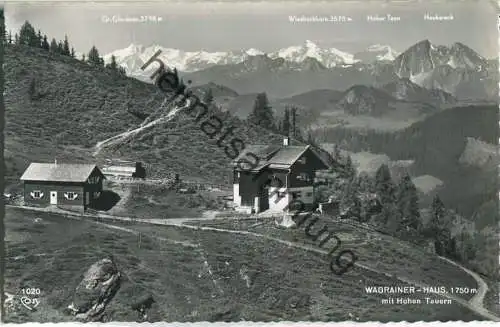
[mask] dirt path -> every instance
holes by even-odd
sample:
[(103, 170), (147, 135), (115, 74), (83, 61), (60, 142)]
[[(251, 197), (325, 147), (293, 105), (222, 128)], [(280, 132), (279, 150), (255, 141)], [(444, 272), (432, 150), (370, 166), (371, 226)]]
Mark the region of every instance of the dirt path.
[[(91, 216), (92, 215), (84, 216), (66, 212), (60, 209), (60, 213), (76, 216), (78, 219), (93, 218), (103, 219), (113, 221), (137, 222), (141, 223), (154, 225), (173, 226), (190, 229), (244, 235), (270, 240), (287, 246), (321, 254), (327, 255), (328, 251), (311, 246), (296, 242), (286, 241), (281, 239), (266, 235), (248, 231), (243, 231), (203, 226), (186, 225), (187, 221), (214, 220), (210, 217), (177, 218), (169, 219), (142, 219), (107, 215)], [(498, 317), (485, 308), (483, 303), (484, 297), (488, 289), (487, 285), (479, 275), (446, 258), (440, 257), (468, 273), (478, 282), (478, 293), (468, 301), (449, 293), (439, 295), (452, 300), (458, 303), (479, 315), (491, 321), (500, 322), (500, 317)], [(389, 278), (395, 278), (402, 282), (421, 288), (426, 288), (430, 286), (419, 282), (401, 277), (392, 275), (391, 273), (370, 267), (356, 262), (355, 266), (375, 273), (384, 275)], [(131, 229), (100, 222), (93, 221), (109, 228), (118, 229), (134, 233), (139, 233)], [(29, 207), (20, 207), (28, 210), (48, 212), (47, 210)], [(164, 239), (167, 241), (182, 243), (190, 243), (186, 246), (199, 246), (191, 243)]]
[[(267, 239), (290, 247), (298, 248), (303, 250), (317, 253), (327, 255), (328, 251), (311, 246), (295, 242), (287, 241), (266, 235), (248, 231), (242, 231), (203, 226), (199, 226), (187, 225), (186, 222), (190, 221), (213, 220), (209, 217), (195, 217), (191, 218), (157, 219), (148, 220), (144, 219), (137, 219), (138, 222), (158, 225), (173, 226), (196, 230), (220, 232), (227, 233), (244, 235)], [(456, 266), (472, 276), (478, 284), (478, 293), (468, 301), (451, 294), (439, 294), (458, 303), (489, 320), (500, 322), (500, 317), (496, 316), (484, 307), (483, 301), (488, 288), (487, 284), (482, 279), (479, 275), (452, 261), (441, 256), (440, 258)], [(364, 265), (356, 262), (355, 266), (378, 274), (382, 274), (390, 278), (396, 277), (390, 273)], [(407, 279), (402, 277), (396, 276), (397, 279), (403, 282), (420, 288), (429, 287), (429, 285), (422, 284), (417, 281)]]
[[(479, 275), (456, 263), (444, 257), (439, 257), (456, 266), (472, 276), (478, 284), (479, 292), (468, 301), (451, 294), (438, 294), (458, 303), (489, 320), (500, 322), (500, 317), (498, 317), (485, 308), (483, 303), (484, 297), (488, 289), (487, 285)], [(211, 227), (187, 225), (176, 220), (174, 223), (164, 225), (170, 225), (198, 230), (220, 232), (236, 234), (248, 235), (260, 238), (268, 239), (287, 246), (321, 254), (328, 254), (328, 251), (319, 249), (314, 247), (294, 242), (288, 241), (265, 235), (253, 232), (232, 230)], [(355, 263), (355, 266), (378, 274), (382, 274), (390, 278), (396, 277), (399, 281), (421, 288), (426, 288), (430, 286), (416, 281), (393, 275), (387, 272), (364, 265), (359, 263)]]
[(102, 141), (98, 142), (95, 146), (95, 150), (92, 156), (97, 156), (104, 147), (110, 146), (122, 142), (135, 135), (142, 131), (152, 127), (156, 125), (170, 121), (180, 111), (189, 107), (191, 102), (187, 98), (185, 106), (181, 107), (176, 107), (169, 111), (167, 114), (139, 127), (119, 134)]
[(475, 307), (479, 310), (483, 309), (487, 311), (484, 307), (483, 304), (485, 296), (489, 288), (487, 284), (480, 276), (480, 275), (449, 259), (441, 256), (439, 258), (452, 264), (461, 269), (473, 277), (476, 281), (478, 285), (478, 291), (469, 301), (470, 304)]

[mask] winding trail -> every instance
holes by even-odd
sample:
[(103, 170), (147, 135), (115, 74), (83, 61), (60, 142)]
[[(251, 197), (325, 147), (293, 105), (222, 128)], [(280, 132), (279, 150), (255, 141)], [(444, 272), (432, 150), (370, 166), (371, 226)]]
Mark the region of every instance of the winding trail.
[[(186, 99), (186, 104), (181, 107), (175, 107), (171, 110), (165, 115), (160, 117), (145, 124), (141, 124), (140, 126), (136, 128), (119, 134), (111, 137), (105, 140), (98, 142), (95, 146), (95, 150), (92, 155), (97, 157), (104, 147), (115, 145), (126, 140), (142, 131), (152, 127), (159, 124), (167, 122), (174, 118), (177, 113), (182, 110), (190, 107), (191, 101), (188, 99)], [(164, 106), (165, 100), (161, 108)]]
[[(270, 240), (291, 247), (296, 248), (315, 253), (327, 255), (329, 251), (301, 243), (288, 241), (266, 235), (253, 232), (227, 229), (213, 227), (189, 225), (185, 223), (191, 221), (214, 220), (210, 217), (175, 218), (163, 219), (144, 219), (127, 217), (123, 217), (101, 214), (97, 216), (72, 213), (62, 210), (51, 210), (22, 206), (17, 206), (7, 205), (7, 207), (20, 208), (35, 211), (60, 213), (69, 216), (78, 217), (75, 219), (81, 219), (90, 218), (96, 223), (100, 224), (105, 227), (122, 230), (128, 232), (139, 233), (131, 229), (102, 222), (99, 220), (134, 222), (154, 225), (171, 226), (195, 230), (208, 231), (243, 235)], [(478, 292), (469, 301), (449, 293), (443, 294), (437, 294), (458, 303), (486, 319), (500, 323), (500, 318), (484, 307), (484, 298), (488, 290), (488, 285), (479, 275), (453, 261), (443, 257), (439, 258), (452, 264), (461, 269), (473, 277), (478, 284)], [(419, 288), (430, 287), (428, 285), (412, 280), (403, 277), (395, 276), (390, 273), (356, 262), (355, 266), (393, 279), (395, 278), (400, 281)], [(191, 247), (198, 247), (198, 245), (187, 242), (165, 239), (161, 239), (166, 241)]]
[(439, 258), (450, 263), (451, 264), (461, 269), (467, 273), (475, 279), (478, 285), (478, 289), (476, 294), (469, 300), (469, 303), (478, 309), (485, 309), (487, 313), (487, 310), (483, 306), (484, 299), (489, 288), (487, 284), (480, 276), (480, 275), (470, 270), (456, 262), (444, 257), (439, 256)]

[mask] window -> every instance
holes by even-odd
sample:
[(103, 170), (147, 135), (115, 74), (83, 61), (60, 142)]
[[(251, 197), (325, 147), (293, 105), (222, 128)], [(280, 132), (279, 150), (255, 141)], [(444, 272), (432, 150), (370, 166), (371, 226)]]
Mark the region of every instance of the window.
[(303, 157), (299, 159), (298, 162), (302, 164), (306, 164), (306, 157)]
[(305, 173), (300, 173), (297, 177), (298, 180), (307, 181), (305, 182), (310, 181), (310, 177), (309, 174)]
[(291, 195), (292, 193), (292, 197), (293, 199), (297, 199), (301, 198), (301, 193), (300, 191), (298, 192), (292, 192)]
[(90, 177), (88, 180), (88, 183), (91, 184), (98, 184), (100, 181), (100, 177), (98, 176), (92, 176), (94, 177)]
[(308, 192), (307, 191), (306, 196), (309, 197), (313, 196), (313, 193), (312, 192)]
[(39, 199), (43, 198), (44, 193), (38, 190), (36, 190), (30, 193), (30, 194), (33, 199)]
[(63, 194), (66, 199), (71, 201), (76, 199), (78, 196), (78, 194), (74, 192), (67, 192)]
[(93, 195), (94, 195), (94, 199), (96, 199), (100, 197), (101, 193), (102, 192), (94, 192)]

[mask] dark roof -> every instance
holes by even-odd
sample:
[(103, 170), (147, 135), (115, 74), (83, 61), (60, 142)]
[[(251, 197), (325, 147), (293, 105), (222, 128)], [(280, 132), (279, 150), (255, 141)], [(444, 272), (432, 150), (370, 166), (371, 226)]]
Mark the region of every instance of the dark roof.
[(285, 165), (291, 166), (308, 148), (308, 146), (283, 146), (269, 161), (270, 164)]
[(268, 165), (267, 161), (276, 151), (280, 150), (280, 146), (268, 145), (247, 145), (244, 149), (233, 161), (233, 165), (236, 166), (238, 162), (242, 159), (246, 159), (248, 154), (253, 154), (259, 158), (258, 165), (252, 169), (255, 170), (259, 170)]
[(85, 182), (97, 166), (94, 164), (66, 164), (44, 163), (31, 163), (22, 176), (20, 180), (27, 181), (44, 181), (67, 182)]
[(280, 146), (258, 145), (249, 145), (242, 151), (238, 157), (234, 159), (233, 164), (235, 167), (239, 160), (245, 157), (248, 153), (252, 153), (259, 157), (259, 164), (251, 170), (257, 171), (268, 166), (271, 168), (280, 169), (289, 169), (300, 157), (306, 150), (311, 149), (320, 160), (328, 167), (331, 165), (329, 163), (322, 154), (317, 151), (312, 147), (308, 145), (298, 146)]

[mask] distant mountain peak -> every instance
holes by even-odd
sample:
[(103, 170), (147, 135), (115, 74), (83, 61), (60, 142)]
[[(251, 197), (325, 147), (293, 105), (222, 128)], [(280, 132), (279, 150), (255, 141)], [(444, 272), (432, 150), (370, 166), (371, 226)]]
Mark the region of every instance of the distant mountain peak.
[(418, 81), (419, 85), (427, 78), (429, 73), (435, 69), (439, 69), (442, 66), (448, 66), (454, 69), (459, 68), (471, 69), (476, 70), (480, 70), (488, 64), (486, 60), (472, 49), (459, 42), (455, 43), (449, 47), (441, 45), (435, 46), (427, 39), (421, 41), (410, 47), (396, 58), (395, 63), (396, 71), (400, 77), (412, 77), (413, 82)]
[(391, 46), (387, 45), (377, 44), (368, 46), (364, 51), (359, 52), (355, 54), (355, 58), (360, 60), (363, 62), (392, 61), (401, 53), (392, 48)]
[(430, 48), (434, 46), (433, 45), (429, 39), (426, 39), (422, 40), (418, 42), (414, 45), (416, 47), (423, 46), (430, 49)]
[(249, 48), (251, 49), (246, 50), (246, 53), (251, 56), (262, 55), (265, 53), (259, 50), (254, 48)]
[(312, 48), (316, 48), (319, 46), (316, 43), (310, 40), (306, 40), (304, 43), (306, 47)]
[(347, 113), (355, 115), (372, 115), (377, 116), (388, 110), (389, 103), (395, 100), (392, 96), (383, 91), (371, 86), (361, 85), (354, 85), (345, 91), (343, 97), (336, 104)]
[(353, 55), (349, 53), (341, 51), (335, 48), (325, 48), (321, 47), (311, 40), (306, 40), (301, 46), (290, 46), (268, 54), (273, 58), (281, 57), (288, 61), (296, 63), (300, 63), (309, 58), (315, 58), (319, 63), (328, 68), (334, 67), (338, 65), (348, 64), (352, 64), (356, 62)]

